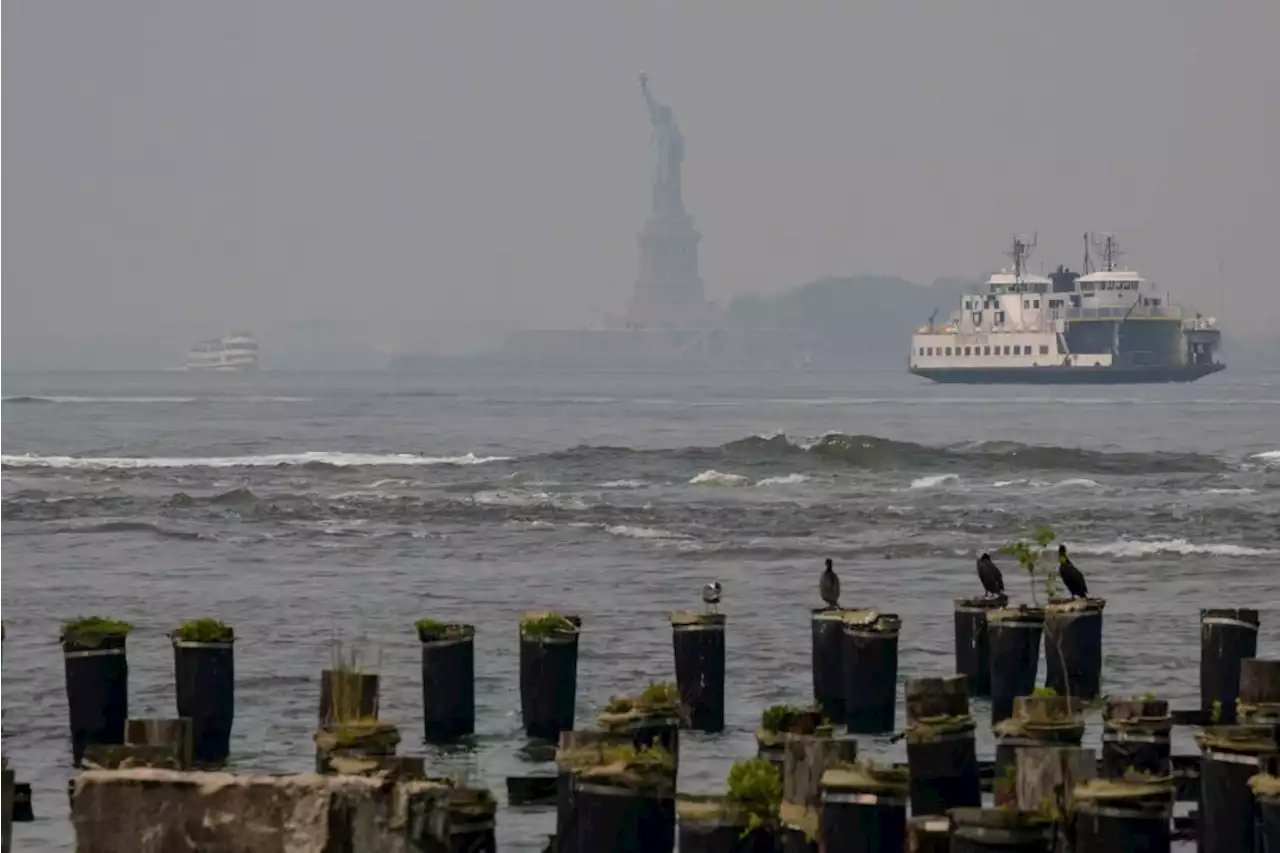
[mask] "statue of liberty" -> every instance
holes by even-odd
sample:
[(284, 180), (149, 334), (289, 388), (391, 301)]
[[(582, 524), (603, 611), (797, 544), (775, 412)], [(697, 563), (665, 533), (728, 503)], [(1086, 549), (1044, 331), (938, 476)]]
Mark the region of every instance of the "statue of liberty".
[(653, 215), (657, 217), (684, 214), (681, 187), (681, 168), (684, 150), (683, 138), (676, 124), (670, 107), (656, 102), (649, 91), (647, 75), (642, 71), (639, 75), (640, 86), (649, 111), (653, 129), (650, 141), (650, 150), (652, 161), (651, 183)]

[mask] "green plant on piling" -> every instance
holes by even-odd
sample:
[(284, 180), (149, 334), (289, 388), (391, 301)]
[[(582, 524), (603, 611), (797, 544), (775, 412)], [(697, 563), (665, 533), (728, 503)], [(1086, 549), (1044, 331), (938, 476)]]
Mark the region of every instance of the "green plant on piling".
[(769, 732), (782, 733), (789, 731), (796, 718), (802, 713), (802, 709), (792, 705), (780, 704), (766, 708), (762, 713), (761, 724), (762, 729)]
[(1058, 695), (1057, 691), (1053, 687), (1047, 686), (1042, 686), (1034, 688), (1032, 696), (1039, 697), (1054, 697)]
[(446, 623), (432, 619), (425, 618), (415, 621), (415, 627), (420, 635), (435, 635), (443, 632), (447, 626)]
[(183, 641), (208, 643), (219, 642), (228, 642), (234, 640), (234, 632), (232, 628), (219, 620), (211, 618), (200, 618), (182, 623), (171, 636)]
[(1001, 553), (1013, 556), (1028, 575), (1033, 605), (1039, 606), (1036, 588), (1038, 582), (1043, 585), (1047, 601), (1052, 599), (1060, 590), (1056, 573), (1047, 566), (1041, 569), (1041, 561), (1046, 555), (1048, 548), (1058, 537), (1049, 525), (1037, 525), (1033, 528), (1030, 541), (1019, 540), (1008, 544), (1000, 549)]
[(1210, 721), (1212, 725), (1218, 725), (1221, 719), (1222, 709), (1222, 704), (1220, 700), (1214, 700), (1211, 706)]
[[(359, 640), (346, 647), (342, 640), (335, 637), (332, 644), (331, 657), (331, 708), (334, 724), (355, 724), (366, 718), (360, 714), (364, 677), (366, 671), (361, 659), (362, 652)], [(376, 697), (372, 717), (376, 721), (380, 697)], [(379, 651), (376, 668), (380, 668), (381, 655)]]
[(766, 759), (757, 757), (735, 762), (729, 772), (726, 785), (727, 799), (744, 809), (747, 815), (747, 823), (743, 836), (763, 827), (775, 825), (778, 819), (782, 796), (782, 780), (776, 767)]
[(641, 706), (650, 707), (659, 707), (677, 704), (679, 700), (679, 692), (676, 684), (669, 682), (650, 682), (648, 686), (643, 690), (639, 698)]
[(522, 619), (520, 626), (522, 634), (532, 637), (543, 637), (560, 633), (571, 633), (577, 630), (576, 626), (562, 614), (552, 612), (539, 614)]
[(78, 618), (64, 623), (61, 630), (61, 640), (83, 646), (95, 647), (108, 637), (126, 637), (131, 630), (131, 624), (120, 620), (106, 619), (96, 616)]

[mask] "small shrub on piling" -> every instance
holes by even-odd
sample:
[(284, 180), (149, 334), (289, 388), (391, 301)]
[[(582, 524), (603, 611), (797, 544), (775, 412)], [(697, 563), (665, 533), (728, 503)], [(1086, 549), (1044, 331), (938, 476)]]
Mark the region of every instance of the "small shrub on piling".
[(232, 628), (219, 620), (211, 618), (202, 618), (184, 622), (170, 636), (184, 641), (193, 642), (228, 642), (234, 639), (234, 633)]
[(758, 757), (734, 762), (729, 772), (726, 785), (728, 799), (744, 809), (749, 818), (743, 836), (759, 828), (775, 824), (778, 818), (782, 796), (782, 780), (776, 767), (766, 759)]
[(522, 634), (533, 637), (543, 637), (561, 633), (570, 633), (577, 630), (575, 625), (568, 619), (561, 614), (552, 612), (541, 614), (522, 620), (520, 626)]
[(667, 682), (650, 682), (639, 697), (642, 707), (658, 707), (672, 705), (679, 702), (679, 695), (677, 686), (673, 683)]
[(1057, 538), (1055, 531), (1049, 525), (1036, 525), (1033, 529), (1030, 542), (1019, 540), (1008, 544), (1000, 549), (1001, 553), (1013, 556), (1028, 574), (1033, 605), (1039, 606), (1036, 590), (1037, 583), (1042, 584), (1047, 601), (1051, 600), (1061, 591), (1056, 573), (1046, 565), (1042, 570), (1040, 564), (1049, 547)]
[(1032, 695), (1036, 697), (1053, 697), (1058, 695), (1055, 689), (1049, 686), (1041, 686), (1034, 689)]
[(424, 618), (415, 621), (415, 627), (420, 635), (431, 635), (438, 634), (444, 631), (446, 627), (446, 623), (431, 619)]
[(830, 721), (815, 709), (782, 704), (769, 707), (762, 712), (761, 721), (761, 729), (767, 732), (780, 734), (784, 733), (808, 735), (815, 733), (820, 726), (830, 725)]
[(132, 627), (130, 623), (118, 620), (106, 619), (95, 616), (78, 618), (64, 623), (61, 630), (61, 637), (63, 641), (91, 647), (99, 645), (107, 637), (123, 637), (128, 635)]

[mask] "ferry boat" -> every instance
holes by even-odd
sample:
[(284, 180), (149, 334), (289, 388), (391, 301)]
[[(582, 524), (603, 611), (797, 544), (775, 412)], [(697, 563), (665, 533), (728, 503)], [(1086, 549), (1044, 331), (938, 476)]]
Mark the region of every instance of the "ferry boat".
[(189, 350), (185, 369), (193, 371), (226, 371), (245, 372), (258, 370), (258, 344), (250, 334), (245, 332), (233, 332), (225, 337), (200, 341)]
[(1092, 243), (1102, 251), (1102, 263), (1095, 270), (1089, 256), (1090, 236), (1086, 235), (1085, 272), (1079, 275), (1061, 266), (1049, 277), (1026, 272), (1026, 263), (1035, 244), (1015, 237), (1011, 253), (1014, 267), (991, 275), (983, 292), (962, 295), (960, 310), (946, 323), (935, 324), (932, 318), (914, 332), (908, 364), (910, 372), (940, 383), (1106, 384), (1190, 382), (1226, 368), (1218, 358), (1222, 339), (1215, 319), (1179, 307), (1136, 272), (1116, 266), (1121, 252), (1113, 236)]

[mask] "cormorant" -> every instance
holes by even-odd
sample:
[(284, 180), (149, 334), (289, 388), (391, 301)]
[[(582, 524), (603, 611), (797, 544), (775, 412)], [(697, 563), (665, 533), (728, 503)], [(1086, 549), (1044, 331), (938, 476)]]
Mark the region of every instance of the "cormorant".
[(702, 591), (702, 597), (708, 613), (716, 612), (716, 608), (721, 599), (721, 584), (717, 581), (713, 581), (706, 584)]
[(1060, 545), (1058, 549), (1059, 569), (1061, 579), (1073, 598), (1087, 598), (1088, 594), (1085, 578), (1078, 568), (1073, 564), (1067, 555), (1066, 545)]
[(825, 562), (825, 570), (820, 579), (820, 594), (825, 604), (831, 608), (837, 608), (840, 591), (840, 581), (833, 569), (833, 561), (828, 558)]
[(999, 569), (987, 553), (983, 553), (977, 560), (977, 571), (987, 596), (998, 596), (1004, 594), (1004, 588), (1002, 575)]

